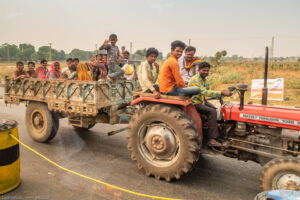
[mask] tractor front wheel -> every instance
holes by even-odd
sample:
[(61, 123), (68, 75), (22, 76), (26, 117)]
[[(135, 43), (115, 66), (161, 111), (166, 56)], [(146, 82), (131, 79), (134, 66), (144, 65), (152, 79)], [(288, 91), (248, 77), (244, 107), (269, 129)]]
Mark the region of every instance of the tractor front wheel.
[(138, 168), (143, 168), (147, 176), (153, 175), (158, 179), (162, 178), (168, 181), (174, 178), (179, 179), (182, 175), (187, 173), (193, 169), (195, 163), (198, 161), (201, 144), (198, 131), (192, 119), (182, 110), (176, 107), (160, 104), (150, 104), (138, 111), (132, 118), (129, 125), (129, 129), (127, 137), (128, 141), (128, 148), (131, 152), (131, 158), (137, 161)]
[(294, 158), (276, 158), (267, 163), (262, 169), (260, 178), (261, 188), (263, 191), (272, 190), (284, 189), (293, 190), (300, 190), (300, 159)]

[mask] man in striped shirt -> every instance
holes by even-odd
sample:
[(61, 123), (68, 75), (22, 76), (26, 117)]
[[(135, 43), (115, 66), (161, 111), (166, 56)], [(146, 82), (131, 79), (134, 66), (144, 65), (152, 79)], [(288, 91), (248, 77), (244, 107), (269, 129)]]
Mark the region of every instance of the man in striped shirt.
[(188, 85), (190, 87), (195, 86), (200, 88), (201, 92), (199, 95), (196, 95), (192, 97), (192, 101), (195, 107), (200, 114), (203, 114), (207, 116), (208, 122), (208, 139), (209, 137), (208, 145), (211, 146), (221, 146), (222, 144), (216, 140), (219, 136), (217, 121), (217, 113), (215, 107), (211, 104), (207, 102), (206, 101), (205, 96), (212, 97), (220, 97), (221, 95), (226, 96), (230, 96), (232, 95), (230, 91), (226, 90), (220, 91), (214, 91), (209, 89), (209, 85), (206, 80), (207, 75), (208, 76), (210, 68), (211, 67), (209, 63), (205, 62), (200, 62), (198, 70), (198, 74), (192, 77)]

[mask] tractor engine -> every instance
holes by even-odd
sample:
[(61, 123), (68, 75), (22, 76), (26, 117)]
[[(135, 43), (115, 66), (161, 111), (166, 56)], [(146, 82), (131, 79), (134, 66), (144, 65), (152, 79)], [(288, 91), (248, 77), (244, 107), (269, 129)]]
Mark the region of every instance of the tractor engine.
[(222, 115), (225, 121), (225, 137), (228, 141), (227, 155), (231, 157), (236, 157), (242, 160), (252, 160), (264, 164), (273, 158), (285, 156), (292, 156), (296, 157), (300, 156), (300, 128), (297, 124), (300, 122), (292, 118), (300, 118), (294, 115), (300, 115), (300, 109), (288, 108), (283, 109), (278, 107), (249, 104), (243, 105), (242, 111), (240, 108), (240, 104), (235, 104), (226, 105), (222, 107)]

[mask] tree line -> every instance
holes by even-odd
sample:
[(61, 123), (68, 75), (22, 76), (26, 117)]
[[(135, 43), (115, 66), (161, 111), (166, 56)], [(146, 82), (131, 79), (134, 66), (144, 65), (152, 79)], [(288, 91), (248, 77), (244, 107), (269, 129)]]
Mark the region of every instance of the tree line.
[[(90, 55), (95, 55), (101, 52), (97, 50), (91, 51), (82, 50), (75, 48), (68, 54), (61, 50), (57, 50), (52, 47), (50, 52), (50, 46), (43, 46), (39, 47), (36, 51), (35, 47), (31, 44), (23, 43), (18, 45), (5, 43), (0, 46), (0, 61), (15, 61), (19, 60), (24, 61), (37, 61), (42, 59), (53, 60), (64, 60), (70, 57), (73, 58), (78, 58), (81, 60), (89, 60)], [(255, 61), (265, 59), (262, 57), (248, 58), (241, 56), (237, 55), (227, 56), (226, 50), (216, 52), (214, 56), (199, 57), (202, 60), (212, 62), (213, 65), (219, 65), (221, 60), (226, 61), (226, 60), (231, 61), (254, 60)], [(130, 59), (139, 60), (144, 60), (146, 57), (146, 48), (138, 50), (130, 56)], [(290, 57), (279, 57), (273, 58), (274, 61), (295, 60), (300, 61), (299, 57), (292, 56)], [(163, 60), (164, 58), (162, 52), (159, 51), (158, 60)], [(167, 59), (170, 55), (170, 52), (166, 56)]]
[[(5, 62), (21, 60), (22, 61), (37, 61), (42, 59), (51, 60), (64, 60), (70, 57), (73, 58), (78, 58), (81, 60), (89, 60), (91, 55), (95, 55), (101, 52), (99, 50), (89, 51), (81, 50), (75, 47), (71, 52), (67, 54), (63, 50), (59, 50), (52, 48), (50, 50), (50, 46), (43, 46), (39, 47), (36, 52), (35, 47), (31, 44), (23, 43), (18, 45), (5, 43), (0, 46), (0, 61), (7, 61)], [(144, 60), (146, 57), (146, 48), (144, 49), (138, 50), (130, 56), (131, 59), (140, 60)], [(158, 59), (161, 60), (164, 58), (162, 52), (159, 52)]]

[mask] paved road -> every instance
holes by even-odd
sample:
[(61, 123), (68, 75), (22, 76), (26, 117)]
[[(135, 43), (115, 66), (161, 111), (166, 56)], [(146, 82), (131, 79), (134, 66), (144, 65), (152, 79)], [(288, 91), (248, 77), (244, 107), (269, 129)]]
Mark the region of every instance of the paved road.
[[(29, 137), (25, 127), (24, 121), (25, 105), (15, 106), (5, 105), (1, 99), (0, 106), (0, 118), (13, 119), (19, 121), (19, 132), (21, 140), (41, 153), (63, 166), (86, 175), (99, 179), (118, 186), (143, 193), (168, 197), (198, 200), (213, 200), (220, 199), (224, 200), (253, 199), (256, 194), (260, 192), (258, 179), (261, 167), (257, 164), (252, 162), (245, 162), (219, 156), (202, 155), (202, 156), (195, 170), (189, 175), (180, 180), (169, 183), (152, 178), (146, 177), (142, 171), (137, 169), (136, 163), (131, 160), (129, 151), (127, 150), (126, 131), (113, 136), (107, 136), (106, 133), (119, 128), (124, 125), (114, 125), (98, 124), (88, 132), (84, 133), (78, 133), (68, 124), (66, 119), (60, 120), (60, 127), (57, 135), (49, 144), (44, 144), (35, 142)], [(13, 191), (0, 197), (0, 199), (50, 199), (83, 200), (106, 199), (119, 200), (146, 199), (107, 188), (104, 186), (81, 178), (63, 171), (48, 163), (31, 152), (21, 147), (21, 175), (22, 183), (20, 187)]]

